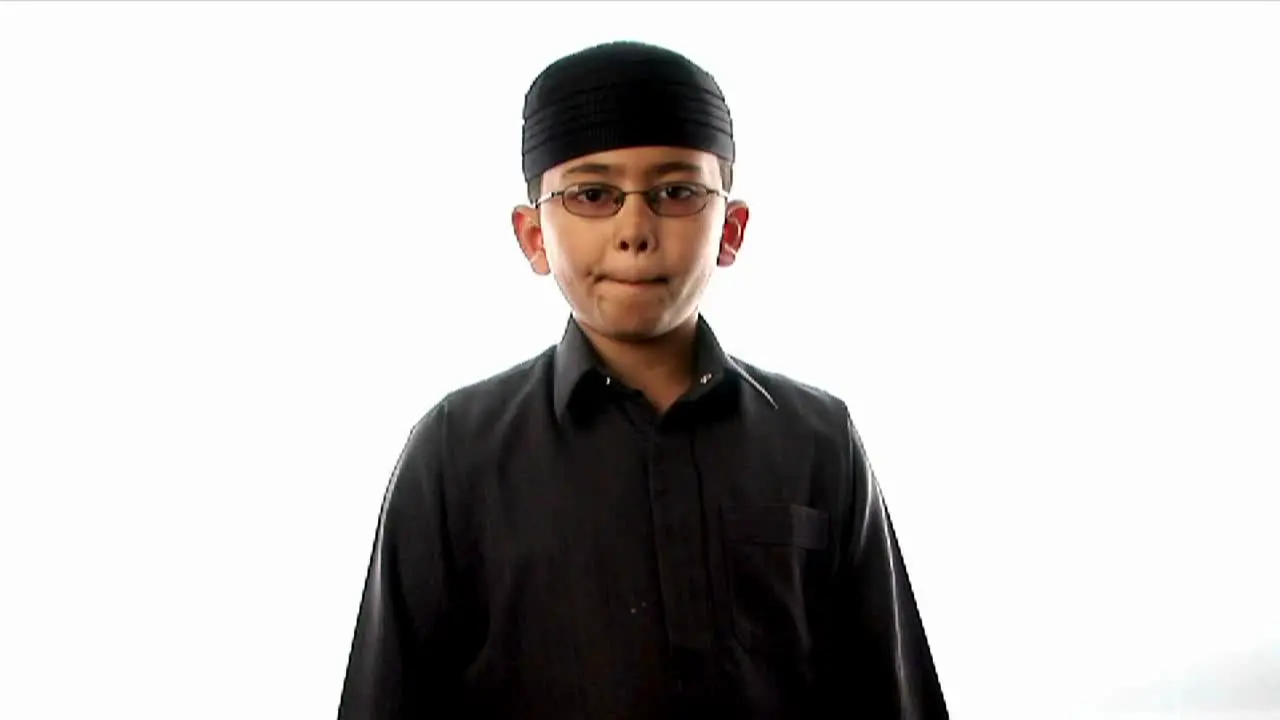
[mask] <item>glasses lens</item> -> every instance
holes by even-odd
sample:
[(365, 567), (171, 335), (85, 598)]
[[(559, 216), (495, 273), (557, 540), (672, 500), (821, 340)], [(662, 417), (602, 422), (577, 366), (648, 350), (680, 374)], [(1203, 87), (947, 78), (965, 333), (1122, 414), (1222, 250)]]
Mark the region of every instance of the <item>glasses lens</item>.
[(587, 217), (604, 217), (612, 215), (617, 211), (622, 193), (619, 189), (605, 185), (582, 185), (569, 188), (563, 193), (562, 198), (566, 210), (576, 215)]
[(685, 183), (669, 183), (654, 188), (648, 195), (651, 206), (656, 214), (671, 217), (676, 217), (692, 215), (698, 213), (706, 206), (709, 196), (708, 189), (700, 185)]

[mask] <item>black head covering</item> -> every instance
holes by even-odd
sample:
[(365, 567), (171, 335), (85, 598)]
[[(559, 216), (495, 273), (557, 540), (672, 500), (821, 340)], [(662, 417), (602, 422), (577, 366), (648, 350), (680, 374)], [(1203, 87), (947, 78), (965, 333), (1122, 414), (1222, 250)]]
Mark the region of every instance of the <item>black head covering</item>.
[(722, 92), (712, 76), (682, 55), (660, 47), (636, 42), (612, 42), (588, 48), (551, 63), (534, 81), (526, 95), (523, 116), (523, 168), (526, 182), (538, 178), (547, 170), (569, 160), (602, 151), (628, 147), (664, 145), (708, 151), (731, 163), (735, 157), (731, 117)]

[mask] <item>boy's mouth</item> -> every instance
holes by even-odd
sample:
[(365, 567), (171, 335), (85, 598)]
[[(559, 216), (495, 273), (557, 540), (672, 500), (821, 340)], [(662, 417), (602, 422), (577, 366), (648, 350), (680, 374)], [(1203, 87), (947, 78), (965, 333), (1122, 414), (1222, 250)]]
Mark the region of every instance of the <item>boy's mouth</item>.
[(605, 281), (623, 285), (636, 286), (653, 286), (666, 284), (667, 278), (663, 276), (651, 275), (603, 275), (599, 279)]

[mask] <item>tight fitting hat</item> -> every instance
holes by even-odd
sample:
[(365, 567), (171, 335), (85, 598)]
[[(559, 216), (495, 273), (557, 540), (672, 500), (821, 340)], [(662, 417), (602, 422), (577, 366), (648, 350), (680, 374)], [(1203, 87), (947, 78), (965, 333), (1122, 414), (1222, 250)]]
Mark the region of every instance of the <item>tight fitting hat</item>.
[(636, 42), (612, 42), (588, 48), (551, 63), (534, 81), (526, 95), (523, 114), (523, 169), (526, 182), (539, 178), (546, 170), (578, 157), (609, 150), (642, 146), (673, 146), (709, 152), (730, 163), (735, 159), (731, 116), (722, 92), (712, 76), (682, 55), (660, 47)]

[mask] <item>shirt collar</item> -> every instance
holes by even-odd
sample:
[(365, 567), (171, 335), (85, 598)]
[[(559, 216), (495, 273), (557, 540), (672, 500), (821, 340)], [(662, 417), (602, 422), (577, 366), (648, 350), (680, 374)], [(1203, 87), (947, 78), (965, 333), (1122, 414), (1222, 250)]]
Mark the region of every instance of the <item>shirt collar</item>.
[[(608, 381), (608, 372), (583, 331), (575, 319), (570, 318), (562, 338), (554, 352), (553, 393), (554, 408), (558, 419), (563, 419), (575, 392), (586, 377), (593, 377)], [(776, 402), (745, 369), (724, 351), (706, 320), (699, 314), (695, 342), (696, 381), (707, 386), (730, 377), (738, 377), (745, 380), (776, 409)]]

